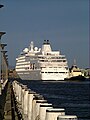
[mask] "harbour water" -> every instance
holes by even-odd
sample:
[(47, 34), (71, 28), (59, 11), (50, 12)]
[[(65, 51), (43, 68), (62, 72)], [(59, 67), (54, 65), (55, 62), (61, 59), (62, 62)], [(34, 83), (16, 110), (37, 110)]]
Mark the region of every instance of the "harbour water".
[(90, 81), (80, 81), (82, 82), (78, 81), (32, 81), (24, 80), (20, 80), (18, 81), (28, 86), (28, 88), (29, 88), (43, 95), (45, 99), (47, 99), (49, 103), (52, 103), (54, 107), (65, 108), (66, 111), (65, 111), (67, 115), (77, 115), (78, 119), (81, 120), (90, 120)]

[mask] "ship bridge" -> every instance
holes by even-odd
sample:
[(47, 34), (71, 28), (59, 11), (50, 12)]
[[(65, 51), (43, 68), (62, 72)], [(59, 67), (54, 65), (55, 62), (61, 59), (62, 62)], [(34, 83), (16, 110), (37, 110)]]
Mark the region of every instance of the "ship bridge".
[(44, 40), (44, 42), (42, 46), (42, 54), (47, 54), (47, 53), (52, 51), (49, 41), (50, 40)]
[(49, 42), (49, 40), (44, 40), (44, 42), (42, 46), (42, 54), (45, 55), (59, 55), (61, 53), (58, 51), (52, 51), (51, 46)]

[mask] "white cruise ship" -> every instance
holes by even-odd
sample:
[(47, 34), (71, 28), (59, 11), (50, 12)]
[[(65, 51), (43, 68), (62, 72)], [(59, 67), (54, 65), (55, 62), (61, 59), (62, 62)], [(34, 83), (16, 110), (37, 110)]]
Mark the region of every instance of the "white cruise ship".
[(60, 52), (61, 51), (52, 51), (51, 46), (49, 42), (49, 40), (44, 40), (44, 42), (42, 46), (42, 48), (34, 47), (33, 40), (30, 44), (29, 48), (25, 48), (22, 53), (17, 57), (19, 58), (16, 58), (16, 71), (19, 76), (22, 80), (63, 80), (69, 76), (69, 71), (68, 67), (67, 60), (65, 57), (65, 55), (61, 55)]

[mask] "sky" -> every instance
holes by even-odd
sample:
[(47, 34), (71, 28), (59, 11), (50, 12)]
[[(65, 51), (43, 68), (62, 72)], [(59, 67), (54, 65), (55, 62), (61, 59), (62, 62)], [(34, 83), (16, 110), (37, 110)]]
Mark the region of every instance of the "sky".
[(89, 0), (0, 0), (0, 4), (4, 4), (4, 7), (0, 9), (0, 31), (4, 31), (7, 33), (1, 38), (2, 43), (7, 43), (7, 45), (6, 49), (8, 52), (8, 57), (9, 65), (11, 66), (15, 66), (16, 62), (16, 58), (24, 48), (29, 46), (30, 42), (33, 41), (35, 46), (41, 47), (44, 40), (46, 39), (50, 40), (51, 46), (52, 46), (52, 50), (60, 50), (61, 53), (65, 55), (68, 61), (69, 67), (71, 67), (75, 58), (77, 65), (81, 68), (85, 68), (89, 67)]

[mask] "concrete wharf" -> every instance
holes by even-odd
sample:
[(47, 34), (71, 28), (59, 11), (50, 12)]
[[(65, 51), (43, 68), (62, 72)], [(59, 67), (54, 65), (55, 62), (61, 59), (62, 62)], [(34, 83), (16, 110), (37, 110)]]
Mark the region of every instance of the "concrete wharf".
[(0, 99), (0, 120), (21, 120), (22, 118), (20, 114), (18, 112), (18, 108), (17, 110), (15, 98), (13, 91), (12, 84), (10, 81), (8, 81), (5, 86), (3, 90), (1, 90)]
[[(0, 120), (64, 120), (65, 117), (65, 120), (70, 120), (72, 117), (72, 120), (77, 120), (77, 116), (73, 115), (73, 116), (70, 115), (66, 116), (65, 113), (65, 109), (61, 108), (53, 108), (53, 105), (46, 100), (44, 98), (42, 95), (38, 94), (30, 89), (27, 88), (27, 86), (22, 84), (15, 80), (12, 83), (9, 79), (5, 84), (3, 88), (2, 86), (3, 89), (1, 89), (0, 102)], [(62, 118), (60, 117), (63, 116)]]

